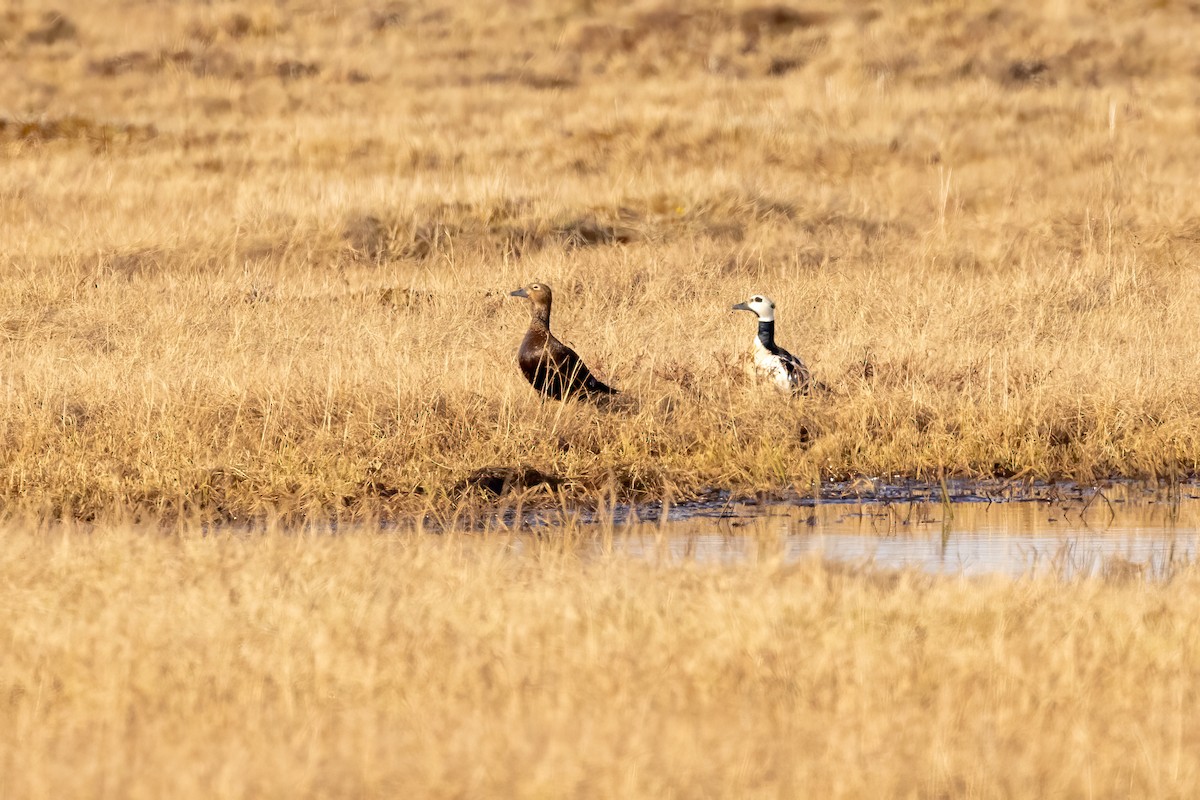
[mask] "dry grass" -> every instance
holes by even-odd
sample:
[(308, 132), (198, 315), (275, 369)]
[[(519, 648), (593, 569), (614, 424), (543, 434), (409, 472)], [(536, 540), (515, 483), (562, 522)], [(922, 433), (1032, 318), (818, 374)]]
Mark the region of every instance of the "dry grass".
[[(1197, 341), (1200, 146), (1194, 100), (1200, 20), (1189, 4), (870, 2), (851, 6), (574, 2), (177, 3), (28, 0), (0, 14), (0, 155), (0, 275), (0, 504), (38, 515), (192, 512), (230, 518), (256, 513), (397, 514), (454, 506), (463, 477), (479, 466), (531, 467), (561, 478), (567, 495), (685, 495), (710, 486), (760, 490), (860, 474), (1185, 478), (1200, 465), (1200, 363)], [(506, 292), (535, 278), (557, 288), (556, 329), (631, 400), (622, 412), (539, 404), (514, 367), (526, 310)], [(756, 289), (779, 301), (781, 342), (806, 360), (836, 395), (790, 404), (743, 385), (735, 362), (752, 338), (752, 321), (727, 309)]]
[(1188, 797), (1200, 779), (1200, 574), (1186, 569), (1160, 585), (1116, 575), (1107, 581), (929, 579), (909, 574), (882, 576), (804, 564), (786, 567), (770, 557), (738, 567), (652, 566), (613, 556), (582, 557), (577, 532), (551, 539), (402, 535), (161, 535), (132, 528), (68, 534), (6, 530), (0, 570), (0, 795), (13, 798), (302, 797)]
[[(487, 482), (517, 490), (512, 502), (688, 495), (713, 486), (751, 492), (858, 475), (1189, 478), (1200, 471), (1200, 272), (1200, 140), (1195, 101), (1200, 19), (1190, 3), (988, 2), (560, 2), (23, 0), (0, 14), (0, 509), (32, 524), (0, 523), (0, 797), (595, 796), (1191, 796), (1200, 778), (1196, 664), (1200, 664), (1200, 576), (1190, 569), (1152, 586), (1114, 559), (1097, 581), (939, 580), (763, 562), (719, 570), (581, 557), (573, 527), (551, 540), (351, 532), (330, 537), (272, 525), (257, 535), (162, 533), (163, 520), (440, 515), (472, 510)], [(526, 310), (506, 293), (535, 279), (556, 287), (555, 327), (626, 400), (617, 409), (539, 403), (514, 366)], [(738, 364), (754, 325), (728, 308), (757, 289), (780, 303), (780, 337), (835, 393), (793, 403), (745, 384)], [(46, 530), (46, 517), (133, 518), (142, 524)]]

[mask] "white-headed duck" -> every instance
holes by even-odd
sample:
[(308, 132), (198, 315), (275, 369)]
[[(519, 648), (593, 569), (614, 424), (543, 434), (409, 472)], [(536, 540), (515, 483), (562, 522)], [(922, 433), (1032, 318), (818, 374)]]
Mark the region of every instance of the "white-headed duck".
[(543, 283), (533, 283), (512, 292), (512, 296), (527, 298), (530, 302), (531, 320), (518, 352), (518, 362), (522, 372), (531, 385), (544, 396), (559, 400), (569, 397), (595, 398), (599, 396), (616, 394), (617, 390), (606, 385), (594, 376), (574, 350), (560, 342), (550, 331), (550, 320), (552, 293), (550, 286)]

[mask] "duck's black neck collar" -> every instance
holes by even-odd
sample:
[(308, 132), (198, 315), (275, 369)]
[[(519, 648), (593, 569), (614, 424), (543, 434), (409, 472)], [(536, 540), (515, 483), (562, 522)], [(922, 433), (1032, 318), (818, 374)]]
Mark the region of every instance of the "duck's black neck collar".
[(758, 319), (758, 340), (769, 350), (773, 349), (775, 345), (774, 336), (774, 320), (766, 320)]

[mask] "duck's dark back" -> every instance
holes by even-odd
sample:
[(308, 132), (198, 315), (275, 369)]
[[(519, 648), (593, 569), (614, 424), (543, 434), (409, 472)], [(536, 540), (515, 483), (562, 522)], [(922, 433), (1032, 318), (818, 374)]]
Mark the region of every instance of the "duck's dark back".
[(577, 354), (543, 329), (534, 326), (525, 335), (518, 356), (518, 363), (526, 378), (537, 391), (553, 399), (561, 400), (570, 395), (590, 395), (611, 394), (615, 391), (595, 378)]

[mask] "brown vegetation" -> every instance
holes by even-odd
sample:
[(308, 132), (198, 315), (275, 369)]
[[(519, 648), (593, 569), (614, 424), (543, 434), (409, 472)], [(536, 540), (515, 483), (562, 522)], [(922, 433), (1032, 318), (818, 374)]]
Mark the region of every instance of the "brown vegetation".
[(274, 530), (246, 537), (116, 529), (33, 534), (5, 529), (0, 567), (0, 792), (6, 797), (748, 797), (1183, 797), (1200, 781), (1200, 721), (1195, 713), (1200, 675), (1200, 575), (1185, 569), (1163, 584), (1149, 584), (1116, 561), (1100, 580), (948, 580), (781, 563), (767, 552), (758, 562), (729, 567), (657, 566), (599, 553), (570, 529), (546, 540), (344, 532), (336, 537)]
[[(0, 15), (0, 157), (2, 383), (0, 505), (36, 514), (191, 513), (230, 518), (260, 513), (402, 514), (450, 507), (474, 470), (494, 466), (555, 476), (560, 494), (682, 497), (715, 486), (751, 491), (860, 475), (1184, 478), (1200, 465), (1200, 360), (1195, 332), (1200, 214), (1193, 180), (1200, 162), (1194, 99), (1199, 21), (1189, 4), (880, 3), (856, 4), (533, 2), (521, 3), (92, 3), (33, 0)], [(525, 312), (506, 292), (534, 279), (551, 283), (560, 297), (558, 322), (587, 361), (636, 401), (619, 414), (539, 402), (514, 367)], [(737, 362), (753, 334), (727, 307), (757, 289), (779, 302), (779, 336), (835, 393), (792, 404), (744, 385)]]
[[(359, 531), (349, 520), (406, 515), (452, 524), (481, 506), (694, 495), (715, 486), (751, 493), (861, 476), (1184, 479), (1200, 471), (1200, 271), (1200, 141), (1196, 111), (1200, 18), (1190, 2), (693, 2), (380, 0), (360, 3), (23, 0), (0, 14), (0, 517), (0, 797), (603, 796), (1188, 796), (1200, 780), (1198, 575), (1185, 567), (1150, 585), (1143, 564), (1109, 557), (1095, 580), (946, 580), (762, 560), (722, 569), (630, 562), (568, 525), (549, 538)], [(536, 279), (556, 289), (555, 326), (627, 403), (617, 408), (541, 402), (514, 364), (527, 310), (507, 292)], [(779, 303), (779, 337), (832, 392), (796, 402), (746, 384), (739, 363), (754, 330), (728, 308), (756, 290)], [(263, 521), (337, 518), (338, 535)], [(254, 518), (249, 533), (193, 523)], [(80, 530), (77, 518), (134, 520)]]

